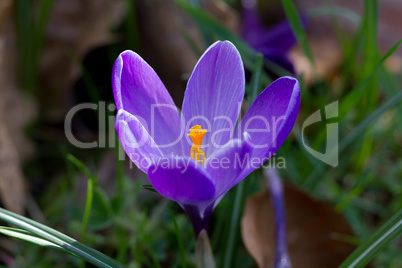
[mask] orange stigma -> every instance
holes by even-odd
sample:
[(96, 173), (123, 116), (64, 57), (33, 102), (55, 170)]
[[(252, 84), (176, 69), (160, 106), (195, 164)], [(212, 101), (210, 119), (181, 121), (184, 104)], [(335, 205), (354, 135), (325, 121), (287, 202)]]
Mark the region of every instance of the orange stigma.
[(191, 128), (190, 129), (190, 133), (187, 135), (192, 139), (193, 143), (190, 153), (191, 153), (191, 158), (199, 162), (202, 155), (202, 165), (204, 165), (205, 161), (205, 153), (201, 150), (201, 146), (203, 138), (207, 131), (208, 130), (203, 130), (200, 125), (196, 125)]

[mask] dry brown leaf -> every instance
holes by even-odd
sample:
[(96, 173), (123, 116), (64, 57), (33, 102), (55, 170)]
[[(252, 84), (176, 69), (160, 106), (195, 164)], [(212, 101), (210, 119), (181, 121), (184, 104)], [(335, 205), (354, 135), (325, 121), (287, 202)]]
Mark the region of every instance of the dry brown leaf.
[(307, 39), (312, 52), (315, 66), (314, 67), (310, 64), (309, 60), (299, 45), (295, 46), (292, 50), (289, 56), (294, 66), (296, 74), (300, 75), (304, 74), (305, 83), (310, 85), (318, 79), (324, 79), (330, 77), (335, 74), (341, 62), (342, 58), (342, 53), (339, 46), (336, 41), (332, 38), (326, 37), (319, 37), (311, 36)]
[(68, 91), (79, 74), (79, 66), (74, 61), (74, 57), (81, 60), (87, 52), (95, 47), (103, 45), (112, 41), (112, 36), (109, 31), (115, 25), (121, 22), (124, 17), (124, 0), (54, 0), (51, 13), (47, 26), (43, 51), (41, 56), (40, 69), (43, 93), (42, 94), (47, 97), (43, 101), (48, 110), (48, 117), (58, 119), (63, 118), (70, 105), (67, 101), (69, 93)]
[(31, 145), (25, 138), (23, 134), (23, 128), (28, 118), (34, 114), (34, 111), (29, 111), (30, 107), (29, 101), (25, 102), (23, 97), (18, 90), (17, 83), (18, 79), (16, 69), (16, 34), (13, 15), (12, 1), (2, 1), (0, 5), (0, 70), (0, 106), (0, 197), (3, 204), (6, 208), (14, 212), (21, 214), (23, 213), (26, 199), (25, 192), (25, 185), (21, 169), (21, 159), (30, 153), (31, 149)]
[(20, 162), (18, 156), (11, 138), (8, 132), (7, 128), (4, 124), (4, 122), (0, 122), (0, 192), (1, 200), (4, 204), (5, 208), (18, 214), (22, 214), (24, 209), (25, 203), (25, 188), (24, 183), (23, 176), (20, 169)]
[[(284, 189), (286, 213), (287, 242), (290, 259), (294, 267), (301, 268), (315, 268), (336, 267), (353, 251), (354, 247), (341, 241), (342, 235), (352, 235), (351, 229), (343, 216), (337, 213), (328, 205), (312, 198), (305, 193), (290, 185), (285, 185)], [(273, 211), (269, 194), (266, 189), (261, 192), (254, 195), (248, 198), (243, 216), (241, 229), (243, 241), (248, 251), (255, 260), (260, 268), (272, 267), (274, 259), (275, 245), (274, 220)]]
[(7, 17), (10, 12), (11, 8), (11, 0), (4, 0), (0, 2), (0, 22), (3, 22), (5, 18), (6, 17)]

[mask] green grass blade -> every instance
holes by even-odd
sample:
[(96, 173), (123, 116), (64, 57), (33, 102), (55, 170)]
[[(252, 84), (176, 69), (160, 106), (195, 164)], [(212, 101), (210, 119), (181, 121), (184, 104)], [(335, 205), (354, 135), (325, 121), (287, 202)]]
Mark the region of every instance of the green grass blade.
[(247, 45), (242, 39), (227, 29), (218, 22), (212, 17), (208, 14), (203, 11), (188, 4), (181, 0), (175, 0), (175, 3), (182, 9), (186, 12), (201, 26), (207, 29), (216, 35), (219, 39), (226, 40), (230, 40), (236, 47), (239, 51), (246, 66), (251, 70), (255, 70), (255, 64), (254, 62), (256, 55), (252, 48)]
[(360, 21), (360, 17), (357, 13), (350, 9), (339, 6), (332, 5), (330, 9), (328, 6), (321, 6), (312, 8), (307, 11), (306, 14), (308, 17), (313, 18), (323, 16), (334, 15), (345, 18), (346, 19), (356, 26), (358, 25)]
[(153, 192), (158, 193), (155, 188), (151, 185), (141, 185), (141, 189), (142, 187), (145, 191), (146, 190)]
[[(256, 63), (257, 53), (244, 41), (238, 36), (227, 29), (223, 26), (206, 12), (200, 9), (194, 7), (188, 4), (182, 0), (175, 0), (175, 3), (182, 9), (190, 15), (200, 26), (204, 31), (209, 31), (216, 37), (221, 40), (228, 40), (232, 42), (236, 47), (241, 55), (244, 65), (250, 70), (256, 70)], [(287, 75), (292, 75), (286, 70), (277, 64), (264, 58), (264, 64), (267, 68), (280, 76)], [(261, 74), (261, 78), (264, 82), (271, 80), (266, 73), (262, 72)]]
[(90, 171), (83, 162), (78, 159), (74, 156), (70, 154), (68, 154), (67, 157), (68, 160), (80, 171), (89, 179), (96, 181), (96, 176), (91, 173)]
[(167, 204), (169, 212), (171, 216), (173, 222), (179, 248), (181, 264), (181, 267), (185, 268), (186, 266), (187, 261), (186, 260), (186, 256), (180, 232), (176, 219), (172, 210), (169, 204)]
[[(338, 152), (340, 156), (344, 150), (354, 141), (361, 136), (364, 132), (373, 122), (375, 120), (382, 114), (387, 110), (392, 108), (402, 101), (402, 92), (400, 92), (379, 107), (362, 121), (359, 125), (350, 132), (345, 138), (340, 141), (339, 146), (339, 150)], [(307, 190), (312, 191), (318, 183), (319, 179), (323, 177), (322, 176), (325, 171), (326, 167), (324, 163), (320, 161), (316, 166), (312, 173), (310, 175), (305, 181), (304, 186)], [(333, 155), (332, 152), (329, 152), (329, 155)]]
[(101, 253), (85, 245), (80, 243), (74, 239), (55, 230), (51, 228), (27, 218), (17, 214), (13, 213), (2, 208), (0, 208), (0, 220), (13, 225), (19, 228), (27, 231), (43, 239), (62, 247), (66, 250), (95, 265), (99, 267), (106, 268), (118, 268), (123, 266), (112, 259)]
[[(359, 75), (363, 78), (368, 77), (376, 67), (380, 53), (378, 52), (377, 41), (377, 32), (378, 4), (376, 0), (364, 1), (364, 14), (362, 31), (364, 47), (363, 48), (363, 62), (362, 71), (359, 70)], [(367, 108), (358, 111), (358, 117), (363, 117), (368, 111), (372, 111), (375, 107), (378, 99), (378, 89), (377, 74), (372, 77), (372, 82), (368, 84), (363, 95), (362, 103), (365, 103)], [(362, 139), (362, 143), (355, 164), (357, 169), (361, 169), (369, 156), (372, 149), (371, 134), (371, 128), (368, 128)]]
[(357, 182), (355, 187), (346, 195), (345, 195), (339, 203), (335, 206), (335, 210), (339, 211), (337, 212), (342, 212), (350, 203), (362, 193), (365, 188), (366, 184), (373, 179), (375, 174), (374, 174), (372, 170), (369, 170), (371, 171), (364, 175), (359, 177), (360, 178)]
[(282, 4), (285, 11), (286, 16), (297, 39), (303, 50), (309, 60), (311, 65), (315, 67), (312, 53), (309, 45), (307, 41), (307, 37), (302, 25), (299, 15), (295, 6), (292, 0), (282, 0)]
[[(358, 106), (358, 104), (361, 100), (366, 88), (369, 83), (372, 83), (372, 79), (378, 71), (379, 72), (383, 67), (384, 61), (388, 59), (399, 47), (402, 42), (402, 38), (385, 54), (377, 64), (375, 68), (367, 78), (362, 82), (357, 85), (344, 97), (342, 101), (339, 102), (339, 117), (341, 121), (340, 126), (345, 125), (349, 123), (345, 117), (352, 109)], [(323, 143), (326, 137), (326, 133), (322, 131), (322, 134), (316, 137), (314, 145), (317, 146)], [(389, 90), (385, 90), (386, 92)]]
[(395, 238), (402, 234), (402, 210), (400, 210), (380, 228), (367, 240), (362, 244), (341, 264), (340, 268), (356, 268), (363, 267), (372, 260), (379, 251)]
[[(399, 47), (402, 42), (402, 38), (385, 54), (377, 64), (375, 68), (369, 76), (362, 82), (353, 88), (339, 104), (339, 117), (342, 121), (340, 122), (340, 126), (345, 125), (348, 119), (344, 117), (352, 110), (352, 109), (356, 107), (361, 99), (363, 94), (366, 87), (371, 81), (371, 80), (376, 73), (381, 70), (382, 67), (385, 60), (389, 58)], [(307, 178), (304, 183), (305, 190), (313, 190), (319, 179), (325, 171), (326, 168), (324, 164), (319, 163)], [(326, 136), (324, 132), (324, 133), (316, 138), (316, 144), (322, 144)], [(339, 155), (341, 152), (339, 150)]]
[(88, 179), (87, 186), (87, 191), (86, 200), (83, 218), (82, 222), (81, 239), (82, 243), (86, 244), (86, 237), (88, 224), (91, 210), (93, 198), (93, 194), (94, 180), (92, 179)]
[(157, 268), (161, 268), (161, 266), (157, 257), (155, 253), (155, 251), (153, 247), (151, 246), (147, 246), (147, 248), (149, 252), (149, 254), (151, 258), (152, 263), (152, 267)]
[[(0, 233), (20, 240), (44, 247), (54, 249), (61, 251), (65, 253), (72, 254), (71, 252), (66, 250), (62, 247), (48, 241), (39, 237), (34, 235), (31, 233), (27, 231), (15, 228), (0, 226)], [(79, 257), (77, 256), (73, 254), (74, 256)]]
[(371, 80), (380, 69), (385, 60), (389, 58), (398, 48), (402, 41), (402, 40), (399, 40), (382, 58), (377, 64), (373, 71), (370, 74), (364, 81), (352, 89), (351, 91), (340, 103), (339, 111), (340, 113), (339, 117), (344, 118), (347, 113), (359, 103), (362, 97), (362, 92), (363, 94), (364, 90), (369, 83), (371, 83)]
[(356, 128), (339, 143), (339, 152), (341, 152), (347, 148), (351, 143), (363, 134), (363, 133), (373, 122), (375, 120), (386, 111), (391, 108), (392, 108), (402, 101), (402, 92), (399, 92), (399, 93), (395, 95), (390, 99), (379, 107), (362, 121)]
[(175, 3), (182, 9), (186, 12), (201, 26), (207, 29), (214, 34), (220, 38), (232, 41), (243, 56), (249, 56), (255, 54), (251, 48), (239, 37), (227, 29), (207, 13), (186, 3), (182, 0), (175, 0)]
[[(380, 70), (379, 71), (379, 78), (380, 84), (384, 86), (383, 87), (385, 95), (389, 98), (391, 97), (399, 91), (398, 85), (395, 78), (389, 72), (384, 66), (381, 66)], [(398, 107), (399, 116), (397, 116), (396, 120), (399, 120), (398, 124), (402, 125), (402, 105)]]
[(31, 1), (23, 0), (19, 0), (15, 2), (16, 10), (17, 25), (18, 43), (19, 69), (20, 72), (22, 88), (30, 93), (36, 93), (37, 87), (36, 75), (37, 67), (35, 63), (34, 50), (33, 40), (34, 38), (32, 23), (31, 13), (32, 5)]
[(34, 43), (35, 53), (35, 60), (37, 64), (39, 63), (39, 59), (42, 49), (42, 45), (45, 34), (47, 23), (49, 19), (53, 4), (54, 0), (42, 0), (39, 4), (39, 16), (35, 25), (35, 34), (34, 38), (35, 45)]
[(226, 245), (226, 248), (224, 258), (224, 263), (223, 267), (226, 268), (232, 267), (234, 251), (235, 251), (235, 239), (238, 232), (238, 228), (240, 215), (241, 211), (241, 205), (243, 197), (244, 187), (244, 180), (237, 185), (234, 203), (231, 217), (228, 241)]
[(139, 41), (140, 40), (138, 26), (136, 22), (138, 21), (137, 16), (137, 12), (135, 2), (130, 0), (125, 0), (126, 8), (126, 13), (125, 26), (127, 29), (126, 33), (127, 33), (128, 42), (129, 48), (137, 52), (140, 50), (140, 46)]
[(81, 239), (82, 243), (86, 243), (86, 236), (89, 219), (92, 205), (93, 197), (93, 190), (97, 180), (95, 176), (91, 173), (84, 163), (69, 153), (66, 158), (74, 165), (86, 176), (88, 180), (87, 185), (87, 191), (86, 200), (83, 218), (82, 223)]
[(201, 57), (202, 53), (197, 44), (193, 39), (190, 34), (188, 29), (187, 28), (184, 24), (180, 24), (179, 26), (179, 30), (181, 34), (191, 49), (193, 53), (197, 58)]
[(250, 103), (253, 103), (256, 98), (261, 91), (261, 74), (263, 67), (263, 55), (259, 53), (257, 56), (256, 63), (256, 68), (253, 73), (252, 75), (251, 86), (251, 90)]
[[(204, 45), (207, 47), (213, 42), (210, 29), (199, 22), (198, 23), (199, 29), (201, 34)], [(186, 2), (196, 10), (201, 10), (201, 6), (198, 0), (190, 0)]]

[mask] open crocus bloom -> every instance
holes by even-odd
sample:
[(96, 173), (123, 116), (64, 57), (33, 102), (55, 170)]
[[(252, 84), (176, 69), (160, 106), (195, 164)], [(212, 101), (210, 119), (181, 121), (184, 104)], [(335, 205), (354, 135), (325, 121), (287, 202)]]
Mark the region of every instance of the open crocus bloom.
[[(297, 42), (296, 38), (288, 21), (282, 22), (270, 28), (267, 28), (260, 19), (257, 7), (257, 1), (253, 0), (242, 0), (241, 2), (243, 7), (242, 16), (242, 35), (245, 41), (256, 51), (262, 53), (265, 58), (278, 65), (291, 73), (294, 73), (294, 69), (292, 64), (289, 60), (288, 55), (291, 49)], [(301, 19), (304, 27), (305, 27), (306, 23), (305, 17)]]
[(180, 114), (167, 90), (154, 70), (138, 55), (130, 50), (120, 54), (113, 67), (112, 81), (115, 100), (117, 107), (116, 127), (119, 138), (126, 153), (139, 169), (148, 174), (151, 184), (163, 196), (179, 203), (191, 219), (196, 235), (202, 230), (206, 229), (209, 218), (214, 208), (226, 192), (266, 161), (282, 144), (290, 132), (295, 122), (300, 102), (300, 88), (297, 80), (290, 77), (279, 78), (264, 90), (256, 99), (240, 122), (237, 122), (245, 90), (245, 78), (242, 60), (237, 50), (232, 43), (218, 41), (209, 47), (196, 65), (188, 82)]

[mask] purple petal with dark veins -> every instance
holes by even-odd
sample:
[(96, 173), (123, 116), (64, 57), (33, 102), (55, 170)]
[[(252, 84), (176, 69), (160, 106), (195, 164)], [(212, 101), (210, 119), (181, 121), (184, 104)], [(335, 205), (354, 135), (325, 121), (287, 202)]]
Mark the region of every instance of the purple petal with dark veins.
[(148, 174), (150, 181), (153, 186), (162, 196), (175, 201), (183, 205), (186, 204), (196, 204), (201, 210), (205, 209), (206, 205), (214, 199), (215, 195), (215, 187), (210, 176), (202, 166), (189, 157), (174, 157), (166, 158), (164, 157), (155, 162), (148, 170)]
[(261, 21), (257, 10), (255, 7), (247, 7), (249, 8), (244, 8), (242, 12), (242, 26), (241, 33), (242, 31), (242, 36), (247, 43), (252, 47), (255, 49), (255, 48), (261, 44), (263, 43), (260, 41), (264, 34), (268, 31)]
[[(250, 141), (253, 149), (251, 159), (256, 160), (260, 159), (260, 165), (270, 158), (279, 148), (288, 136), (294, 125), (300, 105), (300, 87), (298, 82), (295, 78), (289, 77), (281, 77), (268, 86), (256, 99), (244, 116), (239, 125), (236, 134), (246, 132), (250, 135)], [(245, 168), (241, 176), (244, 177), (251, 173), (255, 168), (250, 166)]]
[(263, 52), (263, 47), (269, 47), (274, 48), (281, 52), (286, 53), (296, 44), (297, 40), (288, 21), (284, 21), (268, 29), (265, 29), (264, 33), (259, 33), (261, 34), (259, 42), (255, 45)]
[[(207, 147), (203, 149), (207, 156), (211, 155), (216, 145), (224, 145), (232, 138), (232, 134), (235, 127), (241, 104), (244, 96), (245, 78), (243, 64), (239, 53), (233, 44), (228, 41), (218, 41), (209, 47), (197, 63), (189, 80), (183, 101), (182, 116), (187, 123), (184, 127), (185, 131), (195, 125), (200, 125), (208, 131), (205, 136), (202, 144)], [(187, 139), (183, 139), (183, 150), (185, 155), (190, 155), (191, 140), (186, 136)]]
[[(288, 21), (281, 22), (269, 28), (265, 26), (259, 17), (258, 11), (256, 7), (256, 3), (253, 3), (248, 6), (243, 4), (244, 7), (242, 17), (242, 36), (247, 43), (258, 52), (262, 53), (266, 59), (280, 66), (291, 73), (294, 73), (294, 68), (288, 58), (288, 54), (290, 50), (297, 42), (296, 38)], [(302, 24), (306, 28), (306, 19), (301, 16)]]
[(155, 159), (159, 159), (163, 156), (161, 152), (154, 142), (152, 138), (149, 134), (146, 126), (146, 122), (142, 122), (136, 117), (124, 110), (119, 110), (116, 117), (115, 125), (119, 139), (121, 143), (124, 150), (134, 164), (140, 169), (144, 172), (147, 173), (149, 167)]
[(181, 154), (180, 137), (180, 120), (177, 109), (171, 97), (160, 79), (153, 69), (137, 54), (131, 51), (124, 51), (117, 59), (113, 67), (112, 80), (115, 101), (118, 110), (122, 109), (135, 116), (141, 118), (147, 122), (149, 129), (149, 133), (162, 152), (166, 155), (172, 153), (177, 154)]
[(211, 176), (216, 188), (216, 197), (223, 195), (239, 182), (242, 178), (238, 179), (244, 168), (245, 168), (250, 164), (248, 160), (251, 155), (250, 154), (252, 150), (250, 146), (249, 141), (245, 138), (241, 139), (234, 139), (230, 141), (226, 147), (219, 150), (215, 151), (215, 153), (208, 158), (205, 164), (205, 168)]

